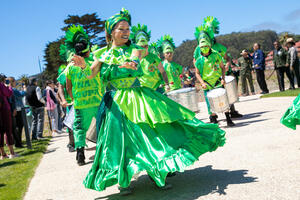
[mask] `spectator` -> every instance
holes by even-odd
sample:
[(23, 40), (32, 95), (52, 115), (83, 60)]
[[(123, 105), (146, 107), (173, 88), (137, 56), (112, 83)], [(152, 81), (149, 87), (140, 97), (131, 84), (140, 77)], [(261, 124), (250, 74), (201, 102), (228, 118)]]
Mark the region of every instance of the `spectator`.
[(281, 47), (280, 43), (277, 41), (275, 41), (274, 44), (273, 57), (274, 67), (276, 71), (277, 75), (278, 82), (280, 91), (284, 91), (285, 90), (284, 81), (284, 74), (285, 72), (290, 82), (290, 88), (288, 89), (294, 89), (294, 82), (291, 75), (289, 67), (288, 54), (288, 53), (285, 49)]
[[(6, 76), (2, 75), (0, 77), (0, 103), (1, 101), (0, 112), (1, 117), (0, 126), (0, 155), (1, 153), (0, 159), (2, 160), (6, 158), (12, 158), (20, 156), (14, 152), (14, 147), (13, 149), (14, 142), (12, 132), (12, 126), (11, 109), (8, 100), (8, 98), (12, 96), (13, 92), (11, 87), (7, 85), (9, 85), (9, 80), (7, 79), (5, 80)], [(4, 150), (4, 137), (10, 153), (9, 157)], [(3, 136), (5, 135), (6, 137)]]
[(196, 76), (195, 78), (195, 73), (192, 72), (190, 68), (187, 67), (187, 69), (186, 67), (184, 72), (183, 79), (183, 86), (184, 88), (191, 87), (195, 87), (195, 82)]
[(289, 59), (290, 63), (289, 64), (290, 68), (292, 71), (292, 77), (294, 81), (294, 77), (296, 77), (298, 88), (300, 88), (300, 80), (299, 63), (299, 59), (297, 54), (297, 50), (295, 46), (294, 47), (295, 43), (293, 39), (294, 38), (288, 38), (286, 42), (287, 42), (287, 46), (289, 49), (288, 51), (289, 55)]
[(46, 90), (47, 108), (51, 121), (52, 129), (53, 136), (61, 132), (59, 130), (58, 127), (58, 101), (56, 97), (56, 94), (54, 90), (55, 86), (53, 82), (54, 81), (47, 81), (46, 84)]
[(253, 46), (254, 52), (252, 57), (249, 53), (248, 56), (253, 59), (253, 62), (254, 68), (256, 72), (257, 81), (261, 90), (262, 90), (261, 94), (265, 94), (269, 93), (265, 79), (265, 73), (264, 75), (265, 65), (265, 57), (263, 52), (260, 48), (260, 44), (256, 43)]
[(239, 58), (238, 59), (238, 66), (240, 67), (240, 71), (242, 88), (242, 95), (244, 96), (248, 96), (249, 94), (247, 84), (247, 80), (252, 94), (253, 96), (255, 93), (252, 78), (251, 69), (252, 63), (250, 57), (248, 56), (248, 52), (247, 50), (243, 50), (241, 53), (242, 56)]
[(30, 85), (28, 86), (26, 95), (26, 99), (31, 108), (32, 116), (32, 128), (31, 126), (32, 132), (32, 140), (36, 140), (40, 138), (43, 138), (44, 120), (44, 109), (45, 101), (42, 97), (41, 89), (37, 86), (37, 79), (33, 77), (30, 81)]
[(22, 148), (22, 132), (23, 126), (25, 131), (29, 136), (28, 122), (27, 121), (25, 109), (23, 102), (23, 99), (26, 95), (25, 89), (27, 88), (22, 86), (22, 90), (20, 91), (16, 89), (16, 80), (13, 78), (15, 77), (10, 77), (10, 83), (13, 89), (13, 94), (15, 99), (16, 105), (16, 114), (15, 118), (16, 126), (15, 130), (16, 134), (15, 139), (15, 146), (18, 147)]

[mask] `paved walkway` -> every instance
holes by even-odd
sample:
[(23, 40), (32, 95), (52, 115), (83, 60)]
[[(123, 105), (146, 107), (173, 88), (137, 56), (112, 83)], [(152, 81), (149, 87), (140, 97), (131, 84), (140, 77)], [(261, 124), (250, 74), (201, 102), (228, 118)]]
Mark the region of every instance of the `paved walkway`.
[[(279, 123), (280, 118), (294, 98), (271, 98), (261, 99), (257, 96), (241, 97), (241, 101), (236, 104), (236, 108), (245, 115), (241, 120), (234, 120), (237, 126), (233, 128), (225, 128), (225, 121), (221, 121), (220, 126), (226, 130), (227, 136), (227, 142), (225, 146), (212, 153), (208, 153), (200, 157), (199, 161), (182, 173), (168, 180), (173, 185), (173, 189), (166, 191), (161, 191), (155, 187), (145, 174), (141, 174), (138, 179), (131, 182), (135, 189), (133, 195), (126, 197), (119, 196), (117, 186), (113, 186), (102, 192), (85, 189), (82, 183), (92, 164), (89, 158), (94, 154), (94, 150), (86, 151), (88, 164), (79, 168), (75, 161), (75, 153), (68, 153), (66, 146), (68, 140), (67, 133), (52, 139), (47, 152), (44, 156), (30, 184), (24, 200), (80, 200), (107, 199), (112, 200), (116, 199), (159, 200), (192, 200), (196, 199), (211, 200), (300, 200), (300, 127), (295, 131), (288, 129)], [(207, 122), (206, 105), (201, 103), (202, 112), (196, 116)], [(224, 120), (225, 115), (219, 115), (219, 119)], [(94, 143), (88, 143), (89, 147), (94, 147)]]

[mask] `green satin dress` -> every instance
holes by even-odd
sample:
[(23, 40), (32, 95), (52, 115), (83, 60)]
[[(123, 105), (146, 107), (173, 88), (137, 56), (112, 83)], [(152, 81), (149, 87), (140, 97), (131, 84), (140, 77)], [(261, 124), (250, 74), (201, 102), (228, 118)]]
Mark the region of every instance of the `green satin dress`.
[(141, 87), (138, 78), (143, 75), (141, 67), (138, 64), (138, 70), (125, 69), (117, 67), (125, 61), (136, 60), (131, 54), (136, 47), (132, 46), (113, 47), (108, 50), (106, 46), (95, 54), (97, 59), (103, 63), (101, 68), (100, 75), (107, 87), (107, 91), (103, 98), (99, 109), (97, 125), (98, 136), (95, 156), (93, 164), (89, 172), (84, 181), (85, 187), (99, 191), (103, 190), (107, 187), (117, 184), (124, 188), (128, 187), (134, 174), (142, 171), (146, 171), (159, 187), (164, 186), (166, 177), (169, 172), (183, 172), (186, 167), (192, 165), (198, 158), (202, 154), (216, 150), (219, 146), (223, 146), (225, 142), (225, 132), (219, 128), (217, 124), (207, 124), (195, 118), (195, 114), (186, 108), (171, 100), (167, 97), (147, 87)]
[(296, 125), (300, 125), (300, 93), (295, 99), (293, 102), (293, 103), (287, 110), (281, 119), (280, 122), (289, 128), (296, 130)]

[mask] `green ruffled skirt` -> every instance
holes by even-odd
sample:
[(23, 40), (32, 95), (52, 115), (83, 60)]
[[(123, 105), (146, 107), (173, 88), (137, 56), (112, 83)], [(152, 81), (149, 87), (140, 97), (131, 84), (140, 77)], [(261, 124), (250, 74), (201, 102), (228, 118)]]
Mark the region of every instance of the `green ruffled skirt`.
[(286, 126), (292, 129), (296, 130), (296, 125), (300, 125), (300, 93), (293, 102), (293, 103), (287, 110), (281, 119), (280, 122)]
[(225, 132), (219, 128), (217, 124), (207, 124), (195, 118), (195, 114), (191, 111), (171, 100), (165, 96), (146, 87), (140, 87), (136, 88), (129, 88), (107, 92), (104, 96), (99, 109), (97, 125), (98, 125), (98, 137), (95, 156), (93, 164), (84, 182), (85, 187), (96, 190), (101, 191), (108, 187), (118, 183), (122, 187), (128, 187), (134, 174), (145, 170), (151, 178), (155, 181), (158, 186), (164, 186), (166, 177), (169, 172), (183, 172), (186, 167), (193, 164), (198, 158), (202, 154), (216, 150), (219, 146), (223, 146), (225, 142)]

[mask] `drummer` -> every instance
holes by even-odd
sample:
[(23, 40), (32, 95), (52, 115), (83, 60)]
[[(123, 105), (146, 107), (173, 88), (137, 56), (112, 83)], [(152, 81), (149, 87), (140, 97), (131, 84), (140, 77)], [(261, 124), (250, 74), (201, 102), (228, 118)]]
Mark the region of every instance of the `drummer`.
[(164, 60), (162, 63), (167, 75), (169, 81), (170, 91), (175, 90), (182, 88), (181, 79), (183, 77), (184, 71), (183, 67), (180, 65), (172, 61), (173, 59), (173, 54), (175, 49), (175, 45), (173, 41), (173, 39), (170, 35), (166, 35), (162, 37), (161, 38), (156, 45), (158, 45), (158, 49), (161, 54), (162, 52), (164, 56)]
[[(130, 38), (133, 43), (134, 44), (144, 48), (143, 53), (143, 57), (140, 62), (143, 72), (144, 75), (138, 79), (140, 80), (141, 86), (148, 87), (161, 93), (164, 93), (164, 87), (162, 86), (166, 86), (165, 87), (168, 92), (169, 88), (169, 84), (168, 80), (167, 75), (161, 61), (160, 57), (154, 53), (152, 53), (151, 53), (149, 48), (148, 43), (151, 37), (151, 31), (148, 31), (147, 25), (143, 25), (139, 24), (136, 26), (132, 26), (131, 31)], [(154, 52), (153, 49), (155, 50), (155, 46), (152, 46), (152, 52)]]
[(92, 53), (91, 55), (90, 50), (90, 45), (89, 38), (81, 26), (77, 26), (73, 25), (69, 29), (66, 34), (65, 44), (69, 52), (73, 52), (77, 55), (83, 56), (86, 62), (89, 67), (87, 67), (83, 70), (79, 67), (71, 64), (66, 73), (67, 78), (66, 83), (67, 90), (69, 94), (73, 100), (74, 109), (75, 113), (75, 118), (74, 122), (73, 129), (75, 144), (75, 148), (77, 152), (76, 158), (78, 166), (85, 165), (85, 160), (84, 149), (86, 145), (86, 133), (90, 126), (92, 119), (96, 117), (99, 105), (102, 97), (100, 89), (100, 77), (98, 76), (92, 79), (87, 78), (91, 75), (91, 71), (90, 67), (93, 61)]
[[(211, 48), (221, 54), (223, 62), (225, 65), (225, 67), (226, 73), (230, 72), (231, 68), (231, 60), (227, 53), (227, 48), (221, 44), (216, 42), (216, 37), (215, 39), (214, 35), (219, 33), (219, 22), (216, 17), (209, 16), (204, 19), (203, 25), (205, 25), (211, 28), (214, 34), (213, 35), (211, 36), (209, 36), (212, 44), (212, 47)], [(231, 118), (239, 118), (244, 116), (237, 111), (236, 112), (234, 104), (231, 104), (230, 107), (230, 114)], [(197, 46), (194, 52), (194, 64), (199, 56), (201, 55), (199, 46)]]
[[(213, 31), (210, 27), (206, 25), (201, 26), (196, 28), (195, 35), (197, 40), (199, 44), (198, 45), (200, 50), (200, 54), (197, 59), (195, 63), (196, 69), (196, 78), (200, 81), (201, 86), (204, 90), (205, 98), (208, 110), (210, 117), (210, 122), (214, 123), (218, 123), (216, 113), (212, 113), (210, 109), (210, 105), (207, 98), (207, 92), (213, 89), (223, 87), (225, 84), (225, 68), (222, 60), (222, 56), (219, 53), (212, 49), (212, 43), (211, 39), (214, 35)], [(232, 121), (230, 115), (229, 110), (225, 112), (227, 126), (231, 127), (235, 125)]]

